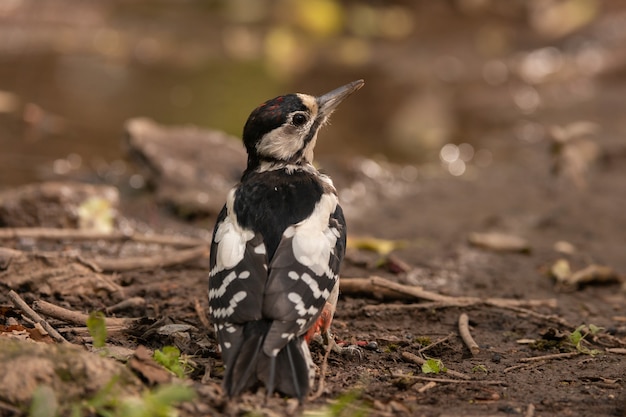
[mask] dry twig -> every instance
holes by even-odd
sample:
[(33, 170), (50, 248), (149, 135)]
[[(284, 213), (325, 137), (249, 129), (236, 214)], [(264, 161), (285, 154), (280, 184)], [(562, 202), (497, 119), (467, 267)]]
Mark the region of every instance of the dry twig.
[(210, 323), (208, 319), (208, 317), (204, 308), (200, 302), (198, 298), (197, 297), (194, 301), (194, 308), (197, 316), (204, 327), (206, 329), (213, 332), (213, 328)]
[(418, 350), (418, 353), (422, 353), (438, 345), (447, 341), (455, 335), (454, 333), (451, 333), (445, 337), (434, 342), (429, 344), (430, 345), (425, 346)]
[(539, 356), (534, 357), (522, 358), (521, 357), (520, 362), (530, 362), (547, 360), (562, 359), (569, 358), (577, 356), (581, 354), (581, 353), (577, 351), (575, 352), (570, 352), (554, 354)]
[(198, 258), (208, 255), (209, 249), (209, 245), (204, 245), (178, 251), (171, 251), (159, 253), (153, 256), (137, 257), (133, 257), (114, 259), (98, 257), (89, 260), (105, 271), (125, 271), (139, 269), (147, 269), (162, 268), (185, 263)]
[[(89, 316), (83, 313), (61, 307), (43, 300), (34, 301), (33, 307), (43, 314), (53, 318), (77, 325), (84, 325), (86, 322)], [(139, 319), (131, 318), (105, 318), (105, 324), (107, 328), (111, 327), (115, 328), (120, 327), (127, 327)]]
[(471, 335), (469, 328), (469, 319), (467, 313), (462, 313), (459, 318), (458, 322), (460, 335), (463, 341), (470, 351), (474, 356), (480, 353), (480, 349), (477, 343), (476, 343)]
[(63, 343), (69, 343), (65, 338), (44, 319), (32, 309), (28, 305), (15, 291), (11, 290), (8, 294), (14, 305), (19, 308), (31, 319), (36, 323), (40, 324), (43, 328), (52, 338), (58, 342)]
[(523, 306), (530, 307), (538, 307), (543, 306), (552, 308), (556, 307), (557, 303), (556, 299), (522, 300), (495, 298), (461, 297), (448, 296), (425, 290), (419, 287), (415, 287), (396, 283), (380, 277), (373, 276), (370, 279), (373, 285), (379, 287), (395, 291), (401, 294), (408, 295), (413, 297), (419, 299), (441, 303), (445, 306), (464, 307), (474, 305), (487, 305), (504, 308), (518, 308)]
[(25, 238), (55, 240), (65, 239), (72, 240), (114, 240), (131, 241), (139, 243), (167, 245), (171, 246), (188, 247), (200, 246), (208, 243), (201, 239), (182, 236), (176, 236), (156, 234), (149, 234), (133, 233), (129, 234), (118, 232), (106, 233), (92, 230), (78, 229), (44, 228), (2, 228), (0, 231), (0, 239), (21, 239)]
[(400, 294), (396, 291), (384, 288), (378, 287), (374, 284), (371, 278), (341, 278), (339, 282), (340, 284), (340, 292), (344, 295), (361, 295), (365, 294), (377, 299), (402, 300), (410, 300), (415, 298), (413, 296)]
[(331, 342), (327, 346), (325, 354), (323, 358), (320, 370), (320, 376), (317, 390), (309, 396), (309, 400), (314, 400), (319, 398), (323, 394), (325, 386), (325, 376), (326, 376), (328, 360), (332, 347)]
[(546, 307), (555, 308), (557, 304), (556, 298), (549, 299), (521, 300), (497, 298), (461, 297), (447, 296), (418, 287), (401, 284), (376, 276), (368, 278), (345, 278), (341, 280), (341, 290), (350, 293), (367, 293), (376, 298), (380, 298), (381, 291), (385, 291), (384, 297), (395, 299), (413, 299), (431, 301), (432, 303), (417, 304), (408, 306), (387, 305), (383, 307), (375, 306), (367, 306), (366, 310), (378, 310), (386, 308), (432, 308), (455, 307), (464, 307), (476, 305), (486, 305), (509, 309), (518, 309), (522, 307)]
[(433, 381), (430, 381), (418, 389), (417, 388), (417, 392), (422, 393), (426, 392), (428, 390), (433, 388), (437, 386), (437, 382)]
[(506, 385), (506, 381), (496, 380), (485, 380), (463, 379), (460, 380), (456, 379), (440, 378), (432, 377), (428, 377), (417, 375), (404, 375), (401, 377), (413, 380), (419, 380), (433, 382), (441, 383), (460, 384), (471, 383), (489, 385)]

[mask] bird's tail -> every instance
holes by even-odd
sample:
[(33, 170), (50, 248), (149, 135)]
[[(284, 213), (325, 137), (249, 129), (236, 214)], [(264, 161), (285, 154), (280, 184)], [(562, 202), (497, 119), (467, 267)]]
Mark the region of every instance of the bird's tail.
[(267, 355), (263, 350), (263, 345), (272, 322), (248, 322), (244, 329), (243, 343), (226, 366), (226, 372), (223, 383), (226, 393), (231, 397), (236, 396), (247, 390), (262, 384), (266, 387), (268, 397), (277, 391), (288, 396), (295, 397), (302, 401), (308, 394), (311, 384), (311, 379), (314, 375), (314, 366), (308, 346), (303, 337), (297, 337), (288, 342), (279, 352), (276, 356)]

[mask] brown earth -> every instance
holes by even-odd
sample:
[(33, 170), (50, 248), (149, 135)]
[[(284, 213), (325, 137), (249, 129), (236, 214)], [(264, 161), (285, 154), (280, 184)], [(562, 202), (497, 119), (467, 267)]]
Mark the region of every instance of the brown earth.
[[(213, 332), (199, 318), (206, 309), (207, 256), (189, 262), (175, 261), (171, 267), (107, 267), (98, 274), (115, 282), (113, 287), (93, 285), (53, 288), (28, 280), (10, 284), (7, 278), (19, 259), (3, 253), (2, 312), (5, 321), (12, 316), (24, 329), (33, 327), (8, 300), (9, 286), (30, 303), (41, 299), (79, 312), (101, 311), (131, 297), (135, 303), (115, 310), (107, 316), (143, 318), (128, 329), (109, 333), (106, 345), (127, 348), (130, 355), (141, 344), (153, 350), (174, 344), (193, 360), (193, 371), (186, 379), (198, 394), (194, 401), (180, 405), (181, 415), (387, 415), (459, 416), (463, 415), (626, 416), (626, 361), (622, 350), (606, 351), (626, 346), (625, 294), (620, 282), (625, 267), (626, 191), (624, 154), (614, 150), (599, 158), (585, 177), (587, 184), (578, 189), (568, 177), (550, 173), (551, 157), (547, 143), (519, 144), (512, 150), (519, 156), (516, 165), (498, 162), (459, 179), (420, 166), (415, 177), (401, 167), (357, 159), (348, 167), (321, 161), (340, 187), (350, 228), (351, 245), (343, 270), (343, 278), (377, 276), (452, 297), (475, 297), (469, 304), (459, 305), (457, 299), (401, 301), (400, 293), (384, 292), (380, 287), (343, 290), (333, 327), (337, 340), (361, 345), (359, 352), (329, 355), (322, 396), (299, 407), (292, 401), (249, 394), (228, 403), (219, 392), (222, 368)], [(157, 259), (168, 245), (130, 240), (5, 238), (1, 245), (26, 252), (44, 252), (57, 261), (21, 263), (20, 276), (25, 277), (74, 264), (88, 265), (97, 255), (121, 259), (139, 255)], [(159, 232), (164, 235), (208, 239), (214, 218), (210, 216), (180, 220), (148, 194), (122, 195), (117, 223), (138, 233)], [(565, 259), (575, 272), (591, 265), (608, 266), (609, 271), (588, 275), (587, 285), (558, 285), (548, 272), (558, 259)], [(521, 247), (477, 246), (468, 241), (471, 232), (497, 232), (522, 237)], [(555, 359), (524, 361), (532, 357), (577, 351), (566, 337), (582, 324), (600, 326), (602, 330), (585, 338), (580, 353)], [(470, 330), (481, 351), (474, 356), (459, 336), (458, 319), (463, 312), (469, 316)], [(406, 353), (440, 360), (449, 371), (425, 375)], [(49, 321), (72, 342), (89, 350), (91, 340), (84, 331), (62, 332), (69, 324), (53, 319)], [(22, 415), (29, 399), (14, 400), (1, 394), (3, 415)], [(366, 240), (364, 236), (405, 242), (388, 256), (363, 249), (380, 249), (386, 242)], [(94, 394), (93, 390), (68, 399), (57, 393), (61, 407)], [(39, 372), (28, 365), (32, 358), (26, 355), (10, 365), (24, 367), (24, 372)], [(554, 299), (557, 305), (523, 306), (515, 303)], [(9, 393), (14, 380), (0, 379), (0, 392)], [(165, 332), (163, 324), (191, 325), (179, 331)], [(131, 366), (144, 382), (154, 382), (138, 366)], [(495, 306), (485, 299), (504, 298), (513, 304)], [(324, 350), (313, 344), (314, 358), (321, 364)], [(73, 270), (69, 277), (96, 274)], [(4, 325), (3, 336), (14, 334)]]

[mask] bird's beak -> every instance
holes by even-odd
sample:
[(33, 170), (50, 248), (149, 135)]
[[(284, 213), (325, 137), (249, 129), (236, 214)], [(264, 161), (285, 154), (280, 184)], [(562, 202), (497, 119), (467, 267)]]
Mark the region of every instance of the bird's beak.
[(364, 80), (357, 80), (329, 92), (316, 98), (319, 110), (318, 111), (318, 117), (327, 117), (335, 110), (340, 103), (350, 95), (361, 88), (364, 84)]

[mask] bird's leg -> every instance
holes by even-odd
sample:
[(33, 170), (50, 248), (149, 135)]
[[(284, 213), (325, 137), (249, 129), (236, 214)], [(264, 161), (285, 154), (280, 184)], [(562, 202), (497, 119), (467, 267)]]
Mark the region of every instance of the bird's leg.
[(330, 331), (330, 328), (334, 314), (335, 308), (333, 304), (327, 302), (324, 307), (320, 316), (314, 324), (305, 335), (305, 340), (309, 343), (313, 340), (317, 341), (328, 349), (341, 354), (358, 354), (361, 358), (362, 354), (358, 346), (351, 345), (343, 347), (338, 345), (335, 340)]

